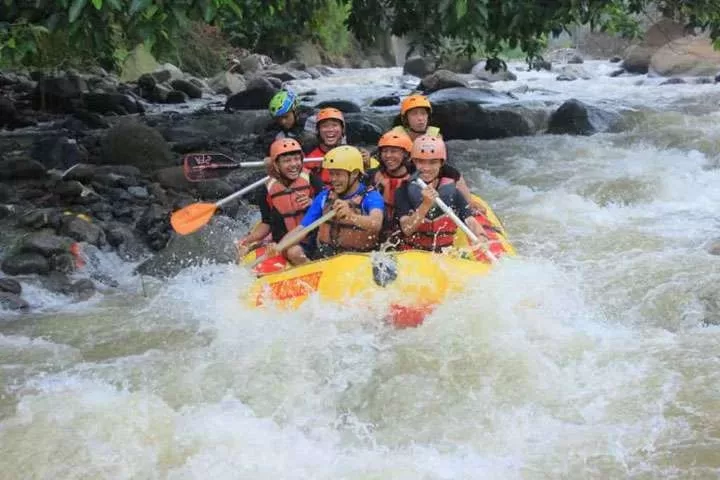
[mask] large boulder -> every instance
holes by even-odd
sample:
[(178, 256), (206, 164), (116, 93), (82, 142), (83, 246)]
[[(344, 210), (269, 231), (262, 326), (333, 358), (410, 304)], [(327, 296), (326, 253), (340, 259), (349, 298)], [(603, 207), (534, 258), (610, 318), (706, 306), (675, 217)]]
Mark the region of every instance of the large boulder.
[(629, 73), (643, 74), (648, 73), (651, 60), (652, 57), (658, 49), (670, 42), (685, 35), (685, 29), (683, 25), (669, 19), (662, 19), (649, 28), (645, 34), (641, 43), (628, 47), (624, 54), (622, 67)]
[(59, 76), (40, 78), (36, 87), (32, 95), (32, 104), (34, 109), (39, 110), (44, 110), (61, 113), (71, 113), (82, 104), (82, 95), (89, 91), (86, 81), (78, 75), (70, 74)]
[(513, 73), (505, 69), (494, 72), (486, 68), (487, 66), (486, 61), (482, 61), (473, 66), (471, 73), (474, 76), (478, 79), (490, 82), (505, 81), (512, 81), (517, 80), (517, 76)]
[(168, 143), (158, 131), (153, 128), (137, 122), (126, 121), (110, 129), (102, 142), (102, 148), (103, 154), (100, 158), (101, 163), (117, 165), (133, 165), (144, 171), (149, 171), (171, 165), (173, 157)]
[(41, 178), (46, 176), (46, 170), (43, 164), (35, 160), (21, 157), (16, 158), (0, 159), (0, 180), (27, 179), (34, 179)]
[(344, 113), (357, 113), (361, 112), (361, 107), (357, 104), (351, 101), (347, 100), (341, 100), (329, 100), (323, 101), (315, 105), (315, 109), (331, 108), (335, 108), (339, 110)]
[(660, 48), (652, 57), (650, 63), (650, 72), (662, 76), (714, 76), (720, 69), (720, 51), (715, 50), (710, 39), (706, 37), (688, 36), (675, 40)]
[(143, 105), (130, 95), (118, 92), (107, 93), (103, 92), (94, 93), (88, 93), (83, 95), (83, 102), (88, 111), (106, 115), (111, 114), (123, 115), (139, 113), (145, 111)]
[(469, 87), (467, 80), (461, 75), (445, 69), (440, 69), (424, 77), (420, 84), (421, 89), (428, 94), (439, 90), (457, 87)]
[(403, 67), (403, 74), (407, 74), (422, 78), (423, 78), (436, 70), (436, 63), (433, 59), (426, 57), (415, 56), (407, 59)]
[(210, 88), (217, 94), (232, 95), (244, 91), (247, 87), (246, 80), (241, 74), (229, 72), (220, 72), (211, 79), (210, 79), (209, 84)]
[(589, 105), (575, 99), (571, 99), (564, 103), (551, 115), (547, 133), (552, 134), (591, 135), (592, 134), (611, 131), (617, 131), (621, 125), (622, 117), (617, 113), (604, 110), (595, 106)]
[(225, 111), (230, 112), (237, 110), (265, 110), (272, 98), (278, 90), (268, 79), (262, 78), (254, 78), (248, 84), (246, 90), (236, 93), (228, 98), (225, 105)]
[(2, 271), (9, 275), (42, 274), (46, 274), (50, 271), (50, 267), (48, 261), (43, 255), (36, 253), (25, 252), (9, 256), (4, 259), (1, 266)]
[(518, 100), (511, 95), (490, 89), (462, 88), (455, 87), (435, 92), (428, 97), (433, 106), (432, 123), (440, 128), (445, 139), (489, 139), (531, 135), (535, 133), (532, 122), (519, 110), (512, 105)]

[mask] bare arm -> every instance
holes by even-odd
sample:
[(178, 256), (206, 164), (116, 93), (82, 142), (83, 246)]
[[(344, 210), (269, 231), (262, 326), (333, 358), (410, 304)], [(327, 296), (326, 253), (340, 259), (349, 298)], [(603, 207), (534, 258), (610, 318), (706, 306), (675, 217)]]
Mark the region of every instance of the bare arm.
[(375, 233), (379, 232), (382, 227), (383, 217), (382, 211), (378, 209), (372, 209), (368, 215), (364, 215), (354, 214), (350, 219), (351, 223), (364, 230)]

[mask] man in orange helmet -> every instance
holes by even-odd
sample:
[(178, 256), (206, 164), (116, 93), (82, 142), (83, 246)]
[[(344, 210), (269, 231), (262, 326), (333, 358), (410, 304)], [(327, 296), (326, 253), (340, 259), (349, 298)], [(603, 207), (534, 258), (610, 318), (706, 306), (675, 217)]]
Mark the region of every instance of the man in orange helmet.
[[(307, 155), (311, 158), (322, 158), (331, 149), (346, 143), (345, 130), (346, 125), (343, 113), (339, 110), (335, 108), (323, 108), (316, 114), (316, 127), (318, 142), (318, 146)], [(306, 163), (306, 167), (314, 174), (320, 177), (325, 185), (330, 185), (330, 180), (328, 172), (322, 168), (322, 159), (315, 162), (310, 162)]]
[[(402, 125), (394, 127), (391, 131), (398, 133), (404, 133), (413, 141), (422, 135), (427, 135), (442, 138), (439, 127), (429, 126), (429, 122), (432, 111), (432, 107), (429, 100), (426, 96), (419, 94), (412, 94), (401, 101), (401, 112), (400, 116)], [(484, 213), (485, 209), (482, 205), (474, 200), (468, 186), (460, 172), (446, 163), (445, 161), (444, 166), (446, 173), (450, 173), (456, 177), (456, 187), (458, 188), (472, 208)]]
[(440, 131), (439, 127), (429, 126), (429, 122), (432, 111), (432, 107), (430, 102), (426, 96), (418, 94), (413, 94), (403, 99), (401, 103), (400, 117), (402, 124), (392, 129), (397, 133), (403, 133), (409, 136), (412, 141), (422, 135), (426, 134), (437, 137), (441, 137)]
[[(246, 237), (237, 242), (238, 257), (242, 258), (270, 233), (274, 242), (278, 242), (286, 233), (299, 225), (313, 198), (324, 186), (320, 180), (305, 170), (303, 164), (303, 155), (301, 145), (293, 138), (280, 138), (271, 144), (270, 151), (272, 178), (264, 187), (258, 190), (256, 200), (261, 212), (261, 220)], [(312, 249), (309, 243), (296, 246), (285, 251), (285, 256), (291, 263), (296, 264), (306, 261), (306, 254)]]
[(385, 208), (385, 212), (381, 234), (381, 241), (386, 240), (399, 231), (399, 225), (394, 214), (395, 193), (411, 174), (409, 160), (412, 147), (412, 142), (408, 136), (394, 131), (390, 131), (382, 135), (378, 143), (378, 152), (380, 159), (380, 166), (367, 172), (366, 183), (374, 187), (383, 197)]
[[(417, 170), (397, 191), (395, 197), (395, 214), (398, 219), (407, 247), (433, 251), (439, 251), (443, 248), (452, 246), (458, 226), (434, 203), (438, 195), (478, 237), (487, 238), (483, 228), (474, 217), (473, 213), (464, 197), (457, 188), (457, 181), (443, 174), (443, 167), (447, 158), (446, 146), (441, 138), (427, 135), (416, 138), (411, 151), (411, 158)], [(420, 177), (428, 186), (423, 189), (414, 180)]]

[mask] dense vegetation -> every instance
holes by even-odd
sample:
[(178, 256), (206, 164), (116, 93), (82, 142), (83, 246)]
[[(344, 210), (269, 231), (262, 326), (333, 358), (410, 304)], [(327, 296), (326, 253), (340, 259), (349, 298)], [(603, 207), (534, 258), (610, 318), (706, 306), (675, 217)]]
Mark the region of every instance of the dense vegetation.
[(110, 68), (116, 67), (136, 44), (143, 43), (158, 57), (172, 60), (183, 52), (192, 51), (194, 44), (212, 38), (217, 31), (229, 45), (287, 57), (298, 42), (308, 39), (337, 54), (348, 47), (349, 37), (345, 24), (359, 41), (369, 43), (389, 31), (399, 35), (407, 35), (428, 51), (435, 52), (440, 48), (453, 48), (455, 54), (470, 56), (480, 54), (495, 58), (506, 49), (521, 49), (532, 62), (542, 51), (547, 35), (559, 33), (568, 25), (586, 24), (612, 33), (632, 35), (637, 32), (636, 19), (650, 6), (693, 27), (709, 30), (714, 39), (720, 38), (720, 6), (713, 0), (441, 0), (435, 2), (420, 0), (184, 0), (163, 1), (142, 0), (0, 0), (0, 65), (57, 66), (94, 63)]

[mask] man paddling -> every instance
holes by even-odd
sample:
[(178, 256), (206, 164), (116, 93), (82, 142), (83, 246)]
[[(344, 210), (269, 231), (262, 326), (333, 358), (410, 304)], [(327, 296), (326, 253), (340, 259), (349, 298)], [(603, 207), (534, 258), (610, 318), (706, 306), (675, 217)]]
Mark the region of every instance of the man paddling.
[[(325, 188), (321, 181), (304, 169), (302, 148), (299, 143), (290, 137), (274, 141), (270, 148), (270, 155), (273, 178), (263, 187), (258, 190), (256, 202), (260, 208), (261, 220), (246, 237), (237, 242), (238, 258), (242, 258), (270, 233), (274, 242), (278, 242), (287, 233), (299, 225), (315, 194)], [(306, 254), (313, 248), (310, 243), (286, 250), (286, 257), (293, 265), (307, 260)]]
[[(317, 234), (317, 258), (324, 258), (348, 251), (371, 251), (379, 246), (379, 234), (382, 226), (384, 207), (383, 200), (379, 193), (366, 187), (361, 181), (364, 171), (364, 164), (362, 154), (357, 148), (350, 146), (340, 146), (330, 150), (325, 156), (321, 167), (327, 171), (330, 178), (331, 188), (324, 190), (316, 196), (299, 225), (289, 235), (308, 226), (332, 210), (336, 212), (334, 218), (320, 225)], [(298, 258), (303, 263), (314, 257), (306, 251), (305, 258)], [(272, 256), (275, 252), (273, 243), (268, 248), (267, 255)], [(288, 257), (291, 249), (299, 253), (296, 245), (286, 250)]]
[[(440, 252), (443, 248), (453, 246), (454, 236), (458, 228), (451, 218), (435, 205), (435, 199), (439, 196), (471, 230), (478, 237), (487, 238), (483, 229), (474, 217), (473, 212), (457, 187), (457, 181), (443, 173), (442, 168), (446, 161), (447, 155), (445, 143), (438, 137), (424, 135), (415, 140), (411, 153), (411, 158), (417, 170), (397, 191), (395, 197), (395, 210), (407, 247)], [(415, 182), (417, 178), (422, 179), (428, 186), (424, 189)]]

